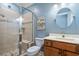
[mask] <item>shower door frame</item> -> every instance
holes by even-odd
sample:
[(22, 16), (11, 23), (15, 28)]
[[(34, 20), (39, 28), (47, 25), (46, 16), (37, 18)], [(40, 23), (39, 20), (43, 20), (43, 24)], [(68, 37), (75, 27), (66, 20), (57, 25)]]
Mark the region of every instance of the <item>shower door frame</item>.
[[(34, 13), (30, 10), (26, 8), (23, 7), (24, 9), (32, 13), (32, 42), (35, 42), (34, 38), (35, 40), (35, 28), (37, 28), (33, 25), (35, 25), (35, 20), (33, 20), (33, 16), (35, 19), (38, 19), (36, 15), (34, 14), (36, 13)], [(19, 55), (23, 54), (21, 52), (20, 44), (20, 41), (22, 41), (22, 37), (21, 40), (19, 38), (19, 46), (18, 44), (19, 50)], [(23, 15), (22, 14), (22, 16), (23, 16)], [(28, 44), (28, 43), (27, 42), (27, 44)]]

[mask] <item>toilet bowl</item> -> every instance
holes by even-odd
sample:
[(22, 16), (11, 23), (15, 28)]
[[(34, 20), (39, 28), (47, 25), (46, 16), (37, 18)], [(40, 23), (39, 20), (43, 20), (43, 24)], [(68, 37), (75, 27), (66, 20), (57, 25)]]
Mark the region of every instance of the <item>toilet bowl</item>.
[(43, 44), (44, 43), (43, 38), (35, 38), (35, 40), (36, 46), (29, 47), (27, 50), (27, 55), (29, 56), (33, 56), (39, 53), (40, 50)]
[(36, 55), (40, 50), (40, 47), (36, 46), (34, 46), (30, 47), (27, 51), (27, 55), (30, 56)]

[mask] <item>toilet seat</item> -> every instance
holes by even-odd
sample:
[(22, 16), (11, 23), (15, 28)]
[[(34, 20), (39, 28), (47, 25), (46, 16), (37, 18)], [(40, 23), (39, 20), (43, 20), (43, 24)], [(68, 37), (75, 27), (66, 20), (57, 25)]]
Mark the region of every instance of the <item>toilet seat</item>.
[(33, 46), (27, 49), (28, 54), (29, 53), (32, 53), (36, 51), (40, 50), (40, 47), (36, 46)]

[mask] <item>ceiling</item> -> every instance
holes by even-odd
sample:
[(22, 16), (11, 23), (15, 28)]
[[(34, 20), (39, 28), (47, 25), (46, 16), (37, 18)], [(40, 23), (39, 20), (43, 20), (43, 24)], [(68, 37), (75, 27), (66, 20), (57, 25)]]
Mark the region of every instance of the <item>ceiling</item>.
[[(0, 15), (2, 15), (6, 17), (8, 19), (15, 19), (19, 17), (20, 15), (20, 14), (10, 9), (5, 8), (1, 8), (0, 11)], [(25, 7), (25, 8), (29, 7), (35, 3), (14, 3), (18, 6)], [(46, 6), (43, 6), (43, 4), (40, 5), (44, 7)], [(3, 17), (1, 16), (0, 16), (1, 19)], [(38, 5), (39, 7), (39, 4), (35, 4)], [(47, 5), (49, 4), (44, 4)]]
[[(5, 18), (6, 20), (6, 18), (10, 20), (13, 20), (19, 17), (21, 15), (19, 13), (14, 11), (10, 9), (5, 8), (1, 8), (0, 11), (0, 19), (1, 19)], [(17, 6), (25, 7), (26, 8), (32, 5), (32, 3), (16, 3)]]
[(20, 6), (26, 8), (34, 4), (32, 3), (16, 3), (17, 6)]

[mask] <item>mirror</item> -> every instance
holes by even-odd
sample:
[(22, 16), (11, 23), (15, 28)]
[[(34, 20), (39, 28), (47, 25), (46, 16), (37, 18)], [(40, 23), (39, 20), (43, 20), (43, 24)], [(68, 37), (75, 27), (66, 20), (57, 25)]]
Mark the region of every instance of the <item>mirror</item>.
[(74, 15), (72, 11), (68, 8), (63, 8), (59, 10), (56, 16), (56, 24), (61, 28), (65, 28), (69, 27), (72, 23), (74, 19), (75, 16)]

